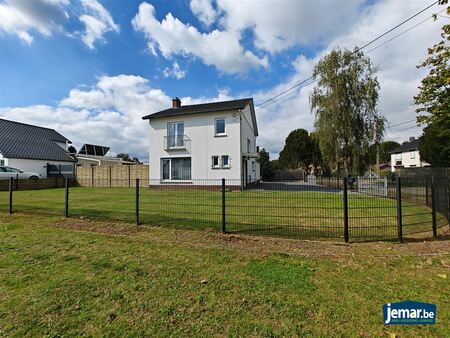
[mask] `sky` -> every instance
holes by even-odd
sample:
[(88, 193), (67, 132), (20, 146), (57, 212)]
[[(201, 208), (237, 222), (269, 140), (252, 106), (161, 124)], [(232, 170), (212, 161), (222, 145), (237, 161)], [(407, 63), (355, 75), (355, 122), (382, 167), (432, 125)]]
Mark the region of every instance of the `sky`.
[[(180, 97), (183, 104), (188, 104), (254, 97), (259, 132), (258, 145), (268, 150), (273, 158), (277, 158), (290, 131), (299, 128), (314, 131), (314, 115), (310, 112), (309, 96), (315, 84), (310, 81), (283, 96), (280, 100), (267, 106), (257, 106), (311, 75), (314, 65), (333, 48), (353, 48), (363, 45), (429, 5), (434, 1), (295, 0), (173, 0), (169, 1), (99, 0), (0, 0), (0, 117), (55, 129), (71, 140), (78, 150), (84, 142), (110, 146), (113, 153), (125, 152), (148, 161), (148, 124), (140, 117), (171, 107), (171, 97)], [(427, 57), (427, 49), (440, 40), (440, 28), (448, 18), (439, 16), (435, 22), (431, 16), (445, 8), (435, 5), (404, 25), (385, 36), (363, 50), (377, 68), (380, 87), (378, 110), (387, 118), (390, 126), (386, 127), (385, 140), (403, 142), (411, 136), (419, 137), (422, 131), (414, 122), (416, 116), (413, 98), (427, 70), (415, 67)]]

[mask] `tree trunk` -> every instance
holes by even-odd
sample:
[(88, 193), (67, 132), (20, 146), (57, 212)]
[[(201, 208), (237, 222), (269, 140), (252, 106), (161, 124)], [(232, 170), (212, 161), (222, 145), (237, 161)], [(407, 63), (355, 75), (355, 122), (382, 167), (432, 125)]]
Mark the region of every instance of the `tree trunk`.
[(379, 149), (379, 145), (377, 142), (376, 149), (376, 174), (379, 178), (380, 176), (380, 156)]

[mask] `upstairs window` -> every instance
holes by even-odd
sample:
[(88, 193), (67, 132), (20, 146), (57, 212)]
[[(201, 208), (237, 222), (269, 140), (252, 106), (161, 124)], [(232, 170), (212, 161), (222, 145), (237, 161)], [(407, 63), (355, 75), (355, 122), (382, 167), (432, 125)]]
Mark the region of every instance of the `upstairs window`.
[(414, 150), (410, 152), (410, 159), (415, 159), (415, 151)]
[(226, 135), (225, 120), (224, 118), (217, 118), (215, 121), (215, 135), (217, 136)]
[(177, 122), (173, 123), (168, 123), (167, 127), (168, 147), (169, 148), (183, 147), (184, 145), (184, 122)]
[(5, 165), (5, 161), (2, 159), (0, 159), (0, 166), (4, 166)]

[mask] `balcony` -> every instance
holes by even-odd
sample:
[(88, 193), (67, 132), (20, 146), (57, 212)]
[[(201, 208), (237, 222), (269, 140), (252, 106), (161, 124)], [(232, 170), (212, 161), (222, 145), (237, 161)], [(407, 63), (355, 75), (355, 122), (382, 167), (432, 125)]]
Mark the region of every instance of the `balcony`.
[(177, 150), (185, 150), (190, 151), (191, 141), (189, 137), (185, 135), (178, 135), (174, 136), (164, 136), (164, 145), (163, 143), (164, 150), (168, 151)]

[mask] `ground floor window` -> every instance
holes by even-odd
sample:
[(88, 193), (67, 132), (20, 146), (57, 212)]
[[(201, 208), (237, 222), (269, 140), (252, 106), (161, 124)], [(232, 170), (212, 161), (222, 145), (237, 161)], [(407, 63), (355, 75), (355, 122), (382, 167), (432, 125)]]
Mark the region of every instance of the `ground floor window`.
[(229, 156), (227, 155), (222, 155), (222, 167), (225, 168), (229, 168), (230, 166)]
[(171, 158), (169, 159), (161, 159), (162, 173), (162, 180), (191, 180), (191, 158)]

